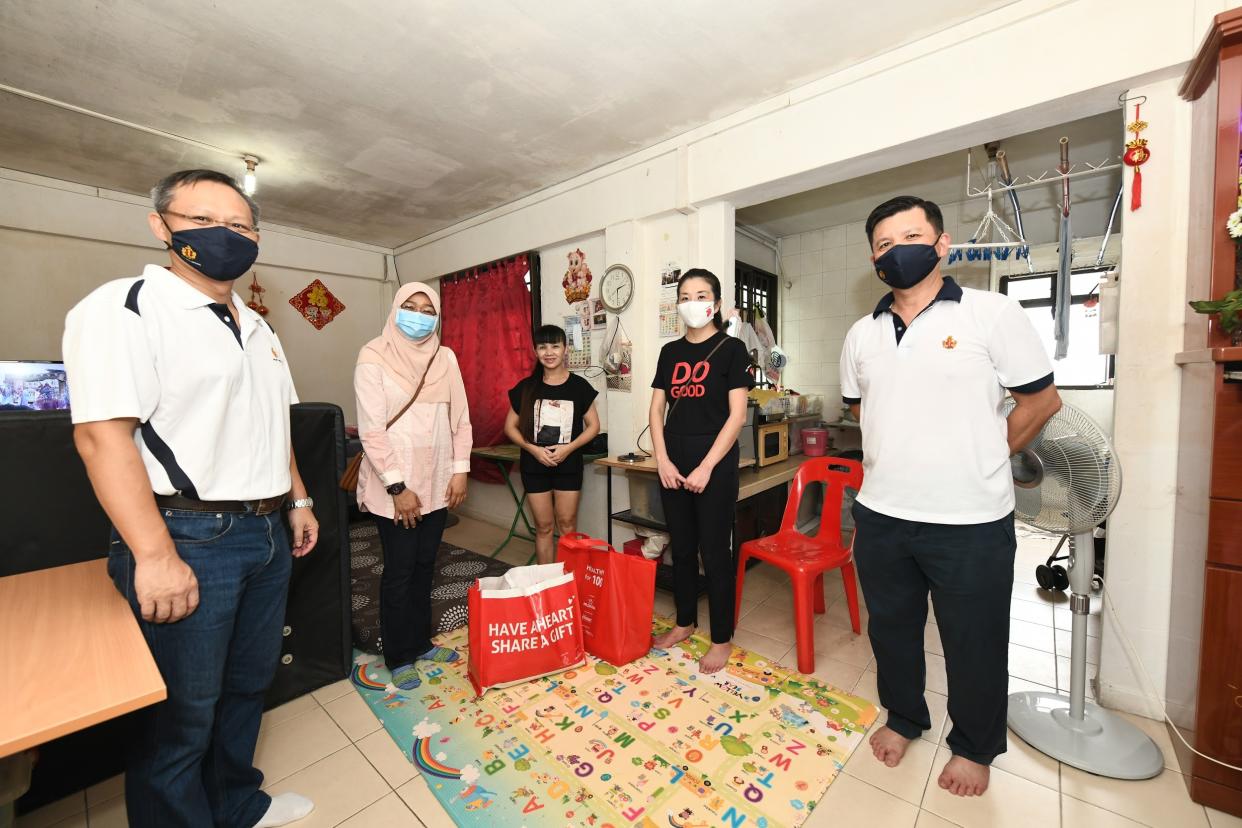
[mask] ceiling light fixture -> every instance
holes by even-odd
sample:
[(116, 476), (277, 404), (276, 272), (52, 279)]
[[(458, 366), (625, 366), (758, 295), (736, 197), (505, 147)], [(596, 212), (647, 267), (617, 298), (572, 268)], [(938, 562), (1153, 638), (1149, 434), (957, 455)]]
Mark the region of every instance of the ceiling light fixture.
[(244, 192), (249, 196), (253, 196), (257, 188), (256, 167), (259, 162), (259, 158), (249, 155), (243, 156), (247, 171), (244, 176), (243, 187)]

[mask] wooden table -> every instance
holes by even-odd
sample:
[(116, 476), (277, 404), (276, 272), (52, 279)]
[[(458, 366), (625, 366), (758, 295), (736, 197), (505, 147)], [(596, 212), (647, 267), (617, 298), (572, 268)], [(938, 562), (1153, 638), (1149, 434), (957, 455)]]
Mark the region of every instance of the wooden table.
[[(519, 496), (511, 480), (511, 467), (519, 461), (522, 450), (516, 445), (509, 442), (495, 446), (472, 449), (471, 456), (494, 462), (499, 470), (516, 506), (516, 510), (507, 536), (490, 555), (494, 558), (514, 537), (535, 543), (535, 531), (526, 515), (524, 508), (526, 497), (525, 491)], [(603, 454), (583, 454), (583, 463), (589, 463), (603, 457)], [(523, 534), (516, 529), (519, 519), (524, 523), (527, 533)], [(528, 564), (535, 559), (533, 552), (528, 560)]]
[[(607, 469), (607, 511), (608, 517), (607, 540), (611, 546), (613, 521), (665, 532), (669, 531), (664, 524), (634, 515), (630, 509), (614, 513), (612, 503), (612, 473), (614, 468), (631, 472), (656, 475), (657, 470), (654, 458), (648, 458), (635, 462), (622, 461), (613, 456), (593, 461)], [(756, 468), (740, 477), (738, 500), (739, 505), (778, 486), (785, 486), (796, 474), (805, 457), (800, 455), (765, 467)], [(661, 564), (657, 574), (657, 587), (672, 590), (671, 568)], [(736, 563), (740, 544), (735, 519), (733, 535), (733, 555)], [(747, 469), (755, 465), (754, 459), (741, 459), (739, 463), (739, 469)], [(706, 589), (705, 580), (700, 576), (700, 594)], [(775, 514), (775, 520), (779, 523), (780, 514)]]
[(115, 588), (106, 571), (106, 560), (101, 559), (0, 578), (0, 723), (0, 757), (5, 757), (165, 699), (168, 693), (128, 603)]

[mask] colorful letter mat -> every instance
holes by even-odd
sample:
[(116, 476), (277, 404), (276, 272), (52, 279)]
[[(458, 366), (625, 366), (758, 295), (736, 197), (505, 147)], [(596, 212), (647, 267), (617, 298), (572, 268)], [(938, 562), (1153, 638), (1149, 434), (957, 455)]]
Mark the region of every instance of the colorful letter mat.
[[(726, 669), (712, 676), (700, 675), (695, 667), (710, 643), (698, 635), (670, 651), (656, 650), (620, 669), (590, 657), (585, 668), (487, 692), (477, 700), (467, 678), (467, 630), (463, 627), (436, 640), (464, 656), (454, 664), (422, 664), (423, 685), (413, 691), (398, 691), (377, 656), (358, 653), (352, 681), (405, 755), (411, 758), (450, 817), (461, 826), (625, 826), (767, 828), (799, 825), (806, 819), (877, 716), (876, 706), (737, 647)], [(668, 627), (657, 619), (657, 632)]]

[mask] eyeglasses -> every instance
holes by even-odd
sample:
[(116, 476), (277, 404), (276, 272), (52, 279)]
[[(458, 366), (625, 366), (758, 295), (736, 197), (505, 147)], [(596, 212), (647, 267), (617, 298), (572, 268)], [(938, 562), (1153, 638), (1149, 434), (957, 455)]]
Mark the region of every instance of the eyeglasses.
[(183, 219), (201, 228), (220, 226), (225, 227), (235, 232), (248, 237), (253, 237), (257, 235), (259, 228), (253, 225), (244, 224), (239, 222), (226, 222), (217, 220), (207, 216), (194, 216), (165, 209), (164, 213)]

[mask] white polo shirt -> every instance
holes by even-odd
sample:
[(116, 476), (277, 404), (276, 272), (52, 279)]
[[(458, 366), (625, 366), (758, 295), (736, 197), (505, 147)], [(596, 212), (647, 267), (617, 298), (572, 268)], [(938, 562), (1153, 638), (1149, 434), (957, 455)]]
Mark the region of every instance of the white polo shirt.
[(141, 425), (134, 435), (155, 493), (178, 494), (201, 500), (250, 500), (276, 496), (290, 491), (290, 405), (297, 401), (285, 354), (273, 329), (233, 293), (241, 327), (234, 323), (225, 305), (217, 303), (162, 266), (148, 264), (140, 277), (107, 282), (84, 298), (67, 315), (62, 349), (71, 393), (71, 421), (79, 423), (136, 417)]
[(869, 509), (898, 519), (945, 524), (979, 524), (1002, 518), (1015, 508), (1005, 420), (1001, 412), (1007, 389), (1030, 394), (1052, 384), (1052, 366), (1036, 331), (1016, 300), (1001, 294), (962, 288), (947, 277), (937, 297), (908, 327), (891, 311), (892, 293), (883, 298), (872, 315), (856, 322), (847, 334), (840, 360), (841, 393), (846, 403), (860, 403), (864, 459), (864, 483), (857, 500)]

